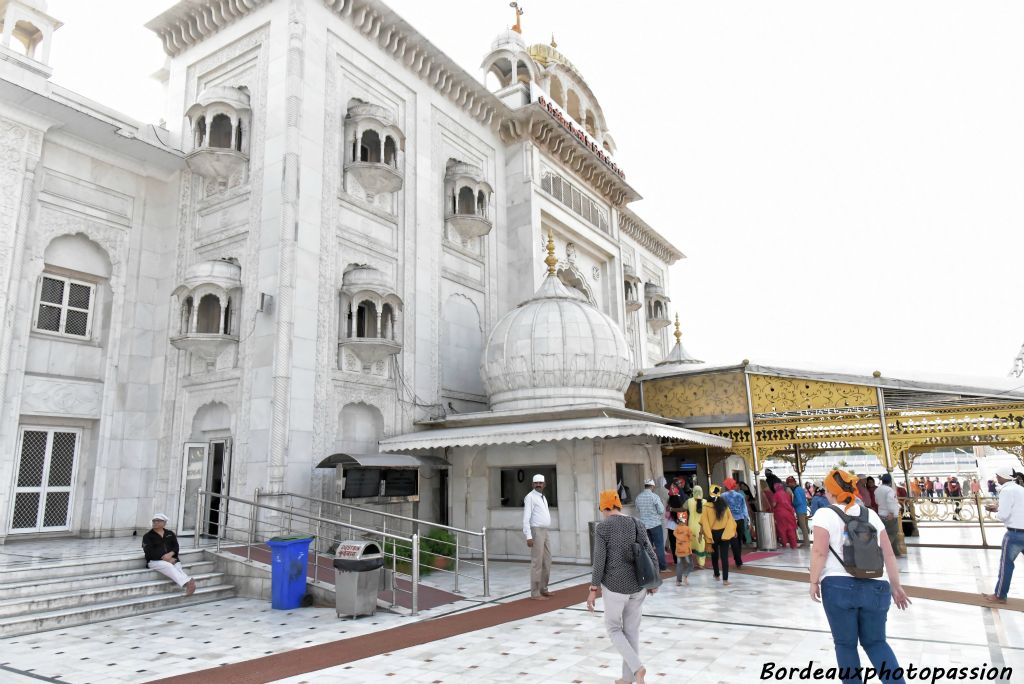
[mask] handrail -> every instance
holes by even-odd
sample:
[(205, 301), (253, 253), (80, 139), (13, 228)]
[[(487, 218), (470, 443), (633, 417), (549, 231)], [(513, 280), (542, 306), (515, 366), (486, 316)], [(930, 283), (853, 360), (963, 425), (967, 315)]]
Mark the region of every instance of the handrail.
[[(199, 490), (199, 497), (206, 496), (214, 496), (222, 500), (233, 501), (264, 509), (291, 515), (298, 515), (307, 519), (348, 528), (376, 536), (382, 536), (402, 541), (411, 542), (413, 538), (361, 527), (353, 524), (309, 514), (299, 511), (291, 510), (265, 504), (258, 503), (250, 500), (223, 494), (213, 494), (204, 490)], [(196, 538), (199, 536), (197, 525)]]
[(362, 507), (293, 493), (284, 492), (268, 494), (261, 493), (261, 497), (268, 497), (289, 496), (310, 501), (382, 516), (422, 524), (433, 527), (480, 537), (484, 536), (484, 532), (464, 529), (429, 521)]
[[(349, 520), (352, 511), (384, 517), (382, 527), (386, 532), (388, 519), (396, 519), (416, 524), (415, 530), (418, 535), (419, 525), (451, 531), (455, 533), (454, 556), (444, 556), (453, 559), (455, 563), (454, 580), (454, 591), (458, 591), (459, 566), (463, 563), (482, 567), (482, 581), (483, 596), (490, 597), (489, 566), (487, 551), (486, 527), (482, 527), (480, 531), (474, 531), (378, 510), (289, 492), (271, 493), (264, 494), (257, 489), (257, 500), (263, 497), (292, 497), (318, 504), (318, 510), (322, 512), (324, 504), (350, 510)], [(460, 557), (458, 537), (460, 533), (480, 538), (481, 542), (480, 549), (469, 545), (465, 545), (466, 550), (473, 553), (480, 552), (482, 559), (482, 565)]]
[[(222, 540), (225, 536), (225, 530), (235, 529), (248, 537), (246, 559), (251, 561), (251, 548), (255, 540), (256, 515), (257, 510), (273, 511), (288, 516), (287, 526), (281, 528), (291, 530), (292, 518), (296, 516), (316, 524), (317, 528), (322, 524), (326, 524), (355, 531), (374, 538), (379, 538), (383, 541), (391, 540), (395, 551), (399, 548), (410, 548), (413, 561), (410, 573), (411, 577), (411, 586), (409, 590), (400, 590), (392, 583), (392, 595), (396, 590), (411, 594), (411, 614), (418, 615), (418, 604), (420, 575), (419, 560), (421, 555), (419, 534), (413, 534), (409, 537), (380, 530), (373, 529), (296, 510), (288, 509), (234, 496), (210, 492), (201, 489), (197, 491), (196, 508), (196, 526), (193, 533), (194, 542), (197, 548), (201, 529), (207, 520), (204, 514), (204, 501), (233, 502), (250, 506), (246, 528), (230, 528), (230, 507), (221, 506), (218, 512), (224, 515), (218, 517), (216, 537), (217, 541), (216, 549), (220, 553)], [(397, 552), (388, 553), (382, 544), (382, 555), (393, 557), (392, 572), (398, 559)], [(317, 582), (318, 561), (313, 565), (314, 573), (312, 581)], [(317, 532), (309, 534), (316, 540), (323, 539), (321, 535)], [(255, 496), (259, 497), (258, 489)]]

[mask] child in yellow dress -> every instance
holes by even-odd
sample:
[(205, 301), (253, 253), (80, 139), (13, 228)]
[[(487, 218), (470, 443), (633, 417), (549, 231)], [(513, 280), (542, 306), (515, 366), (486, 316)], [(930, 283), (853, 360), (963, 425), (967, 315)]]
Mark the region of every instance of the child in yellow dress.
[(688, 576), (693, 566), (693, 561), (691, 545), (691, 530), (688, 524), (688, 514), (685, 510), (677, 514), (677, 526), (673, 532), (675, 540), (676, 568), (676, 585), (688, 584)]

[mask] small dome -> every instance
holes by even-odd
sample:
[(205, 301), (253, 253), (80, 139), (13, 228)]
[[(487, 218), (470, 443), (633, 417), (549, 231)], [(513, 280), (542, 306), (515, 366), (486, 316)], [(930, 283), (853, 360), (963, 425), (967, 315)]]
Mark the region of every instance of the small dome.
[[(595, 403), (613, 407), (624, 407), (624, 393), (635, 373), (625, 337), (615, 321), (565, 286), (553, 271), (553, 265), (537, 293), (504, 316), (491, 332), (484, 351), (481, 372), (492, 410), (545, 408), (580, 403)], [(549, 266), (555, 262), (551, 254)]]
[(216, 284), (227, 290), (233, 289), (241, 286), (241, 269), (239, 265), (231, 261), (219, 259), (199, 262), (188, 268), (183, 284), (187, 287), (192, 288), (200, 284)]
[(383, 295), (391, 292), (393, 288), (387, 275), (375, 268), (364, 264), (359, 264), (349, 268), (343, 275), (343, 290), (347, 292), (370, 291)]
[(517, 32), (510, 29), (507, 29), (499, 34), (492, 43), (491, 48), (492, 52), (503, 49), (507, 49), (514, 52), (526, 50), (526, 45), (521, 35)]
[(199, 95), (194, 106), (197, 105), (204, 108), (216, 103), (229, 105), (239, 112), (250, 109), (250, 98), (247, 91), (236, 87), (219, 85), (209, 87), (203, 90)]

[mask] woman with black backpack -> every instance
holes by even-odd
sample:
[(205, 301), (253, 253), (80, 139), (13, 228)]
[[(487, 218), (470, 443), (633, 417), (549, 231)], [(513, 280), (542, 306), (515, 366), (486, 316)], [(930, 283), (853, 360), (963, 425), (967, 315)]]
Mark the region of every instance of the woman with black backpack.
[(905, 609), (911, 604), (900, 582), (899, 571), (885, 527), (878, 514), (857, 502), (858, 477), (835, 468), (825, 477), (824, 485), (830, 505), (819, 509), (812, 520), (814, 531), (810, 574), (810, 594), (812, 599), (822, 603), (832, 632), (839, 669), (839, 678), (846, 684), (861, 682), (858, 642), (867, 654), (882, 683), (904, 683), (903, 671), (886, 639), (886, 620), (890, 603), (894, 602), (899, 609)]

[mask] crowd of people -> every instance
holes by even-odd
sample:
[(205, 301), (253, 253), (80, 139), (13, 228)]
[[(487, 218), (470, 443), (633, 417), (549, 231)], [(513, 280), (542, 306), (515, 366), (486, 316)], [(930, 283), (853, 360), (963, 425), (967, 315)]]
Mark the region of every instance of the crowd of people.
[[(911, 604), (901, 585), (896, 559), (895, 526), (900, 511), (890, 474), (883, 474), (876, 486), (874, 479), (833, 470), (820, 486), (800, 485), (793, 476), (784, 482), (769, 470), (759, 502), (745, 484), (730, 477), (705, 489), (680, 476), (667, 483), (667, 504), (657, 492), (655, 480), (646, 480), (643, 492), (635, 498), (637, 519), (626, 515), (618, 491), (608, 490), (600, 493), (601, 522), (595, 530), (593, 575), (586, 606), (594, 611), (599, 594), (604, 597), (604, 621), (609, 638), (623, 658), (622, 676), (616, 683), (645, 682), (646, 672), (639, 650), (643, 600), (658, 590), (661, 570), (667, 569), (666, 551), (674, 562), (676, 586), (688, 585), (692, 569), (705, 567), (709, 556), (715, 582), (729, 585), (730, 561), (738, 568), (743, 566), (742, 545), (753, 541), (750, 522), (760, 503), (772, 513), (780, 540), (794, 547), (811, 543), (810, 526), (814, 528), (809, 575), (811, 599), (822, 603), (834, 640), (837, 661), (843, 682), (861, 681), (850, 674), (860, 667), (858, 646), (864, 649), (875, 669), (894, 671), (900, 666), (886, 639), (886, 620), (890, 603), (903, 610)], [(650, 573), (641, 570), (642, 559), (649, 560)], [(899, 683), (904, 679), (895, 675), (881, 681)], [(641, 580), (652, 574), (657, 576), (650, 583)]]

